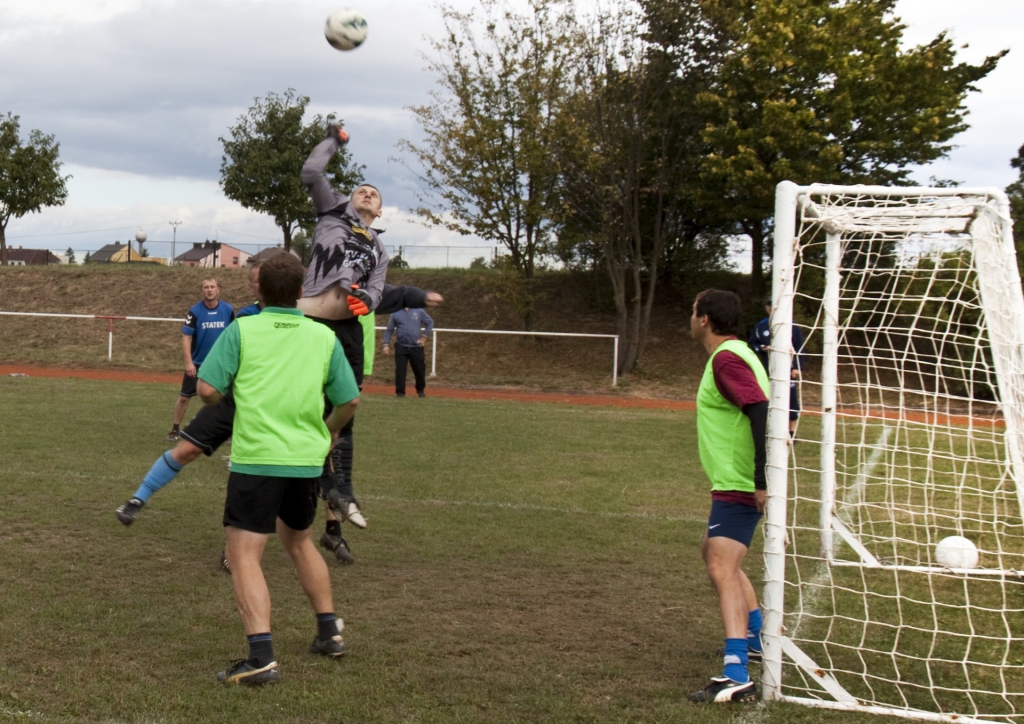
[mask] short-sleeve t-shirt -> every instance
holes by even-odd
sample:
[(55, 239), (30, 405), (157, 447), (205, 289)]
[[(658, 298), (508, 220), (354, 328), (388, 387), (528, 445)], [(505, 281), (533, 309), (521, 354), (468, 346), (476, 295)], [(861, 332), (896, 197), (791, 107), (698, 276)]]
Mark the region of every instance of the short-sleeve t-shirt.
[(218, 300), (217, 306), (211, 309), (201, 301), (191, 307), (188, 311), (182, 333), (192, 338), (191, 351), (193, 364), (197, 366), (202, 365), (217, 339), (234, 319), (234, 309), (229, 303)]
[(259, 314), (261, 310), (259, 302), (255, 302), (238, 310), (235, 315), (236, 319)]

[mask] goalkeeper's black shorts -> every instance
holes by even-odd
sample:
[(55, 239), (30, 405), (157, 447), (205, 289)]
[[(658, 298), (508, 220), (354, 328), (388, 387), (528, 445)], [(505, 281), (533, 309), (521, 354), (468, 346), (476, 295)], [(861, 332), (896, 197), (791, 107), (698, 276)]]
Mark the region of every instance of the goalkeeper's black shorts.
[(205, 453), (208, 457), (232, 436), (233, 424), (235, 413), (235, 405), (232, 395), (227, 394), (216, 405), (210, 406), (204, 405), (188, 425), (180, 431), (180, 437), (197, 446)]

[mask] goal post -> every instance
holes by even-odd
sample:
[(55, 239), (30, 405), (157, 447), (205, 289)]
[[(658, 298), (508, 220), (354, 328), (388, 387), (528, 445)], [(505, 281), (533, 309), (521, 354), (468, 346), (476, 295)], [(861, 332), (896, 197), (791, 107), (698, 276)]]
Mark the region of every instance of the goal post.
[[(765, 543), (764, 699), (941, 721), (1024, 722), (1024, 345), (1024, 302), (1005, 193), (991, 188), (900, 188), (818, 185), (802, 187), (785, 181), (777, 188), (773, 269)], [(804, 332), (804, 376), (798, 383), (804, 410), (793, 441), (789, 432), (793, 324)], [(954, 567), (935, 553), (938, 542), (954, 535), (969, 539), (979, 553), (977, 564)]]

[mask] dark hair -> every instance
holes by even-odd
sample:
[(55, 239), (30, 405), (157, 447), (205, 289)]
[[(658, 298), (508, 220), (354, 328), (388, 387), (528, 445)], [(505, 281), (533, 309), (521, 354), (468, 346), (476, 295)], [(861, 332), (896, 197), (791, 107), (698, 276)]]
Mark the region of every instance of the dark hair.
[(282, 307), (295, 307), (301, 292), (305, 271), (300, 261), (290, 253), (282, 253), (274, 256), (262, 263), (259, 269), (259, 281), (260, 295), (265, 306)]
[(696, 315), (700, 317), (707, 316), (709, 320), (711, 329), (715, 334), (724, 336), (737, 334), (742, 315), (742, 304), (738, 295), (732, 292), (711, 289), (700, 292), (696, 298)]

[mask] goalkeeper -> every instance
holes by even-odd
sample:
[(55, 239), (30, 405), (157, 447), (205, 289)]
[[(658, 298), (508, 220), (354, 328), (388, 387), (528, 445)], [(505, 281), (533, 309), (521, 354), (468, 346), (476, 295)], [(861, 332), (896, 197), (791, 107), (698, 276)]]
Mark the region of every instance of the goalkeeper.
[(692, 335), (710, 355), (697, 392), (697, 418), (699, 457), (712, 486), (711, 510), (701, 552), (718, 596), (725, 632), (723, 675), (713, 678), (708, 686), (690, 695), (691, 701), (719, 703), (755, 700), (757, 693), (747, 669), (750, 658), (760, 657), (762, 616), (752, 584), (741, 567), (766, 503), (766, 432), (769, 380), (755, 353), (736, 334), (742, 316), (741, 303), (736, 293), (708, 289), (697, 296), (690, 321)]
[[(381, 299), (389, 258), (377, 232), (370, 225), (381, 215), (382, 201), (379, 191), (369, 183), (357, 187), (350, 198), (334, 189), (326, 175), (326, 169), (332, 157), (348, 140), (348, 134), (339, 125), (331, 124), (327, 130), (327, 138), (315, 147), (302, 167), (301, 178), (311, 197), (319, 218), (312, 239), (310, 263), (304, 279), (304, 294), (297, 307), (308, 317), (329, 327), (338, 339), (361, 388), (364, 366), (363, 332), (358, 317), (376, 309)], [(354, 448), (353, 428), (354, 420), (350, 420), (341, 431), (329, 454), (322, 492), (331, 512), (361, 528), (367, 527), (354, 494), (352, 476)], [(327, 534), (340, 540), (340, 527), (329, 521)], [(343, 559), (342, 553), (336, 550), (339, 560)]]

